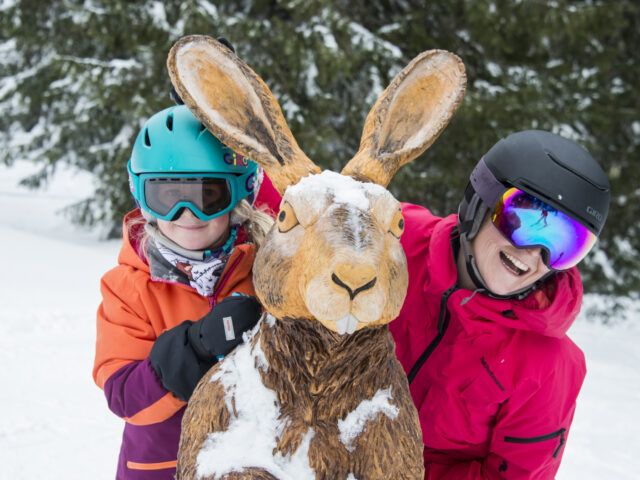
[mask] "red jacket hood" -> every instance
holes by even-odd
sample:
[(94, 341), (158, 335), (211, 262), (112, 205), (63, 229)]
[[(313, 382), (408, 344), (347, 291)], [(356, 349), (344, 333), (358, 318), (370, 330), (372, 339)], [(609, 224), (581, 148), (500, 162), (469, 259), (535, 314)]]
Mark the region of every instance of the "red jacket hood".
[[(550, 278), (537, 290), (533, 292), (523, 300), (501, 300), (460, 288), (456, 296), (462, 298), (461, 302), (467, 299), (464, 306), (468, 314), (466, 320), (484, 322), (491, 321), (510, 328), (534, 331), (546, 336), (559, 338), (564, 336), (579, 313), (582, 301), (583, 289), (578, 270), (575, 267), (567, 271), (558, 273)], [(429, 283), (423, 288), (439, 287), (443, 292), (455, 284), (457, 277), (457, 270), (451, 243), (451, 232), (457, 224), (457, 215), (451, 215), (443, 219), (434, 216), (426, 229), (409, 229), (403, 234), (402, 241), (404, 249), (420, 248), (420, 244), (427, 241), (431, 237), (429, 250), (426, 254), (426, 261), (419, 265), (414, 264), (409, 268), (418, 269), (429, 269)], [(413, 208), (425, 210), (413, 205), (404, 205), (403, 212), (411, 217)], [(421, 275), (418, 271), (409, 271), (410, 275)], [(441, 261), (447, 257), (449, 261)]]

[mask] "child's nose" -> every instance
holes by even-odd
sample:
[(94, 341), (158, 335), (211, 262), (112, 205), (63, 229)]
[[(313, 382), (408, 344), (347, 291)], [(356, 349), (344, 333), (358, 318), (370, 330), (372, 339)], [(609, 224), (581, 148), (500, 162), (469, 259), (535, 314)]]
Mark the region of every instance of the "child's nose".
[(182, 207), (177, 213), (178, 214), (174, 217), (174, 221), (181, 219), (183, 217), (185, 217), (185, 219), (189, 219), (197, 218), (194, 214), (190, 209), (186, 207)]

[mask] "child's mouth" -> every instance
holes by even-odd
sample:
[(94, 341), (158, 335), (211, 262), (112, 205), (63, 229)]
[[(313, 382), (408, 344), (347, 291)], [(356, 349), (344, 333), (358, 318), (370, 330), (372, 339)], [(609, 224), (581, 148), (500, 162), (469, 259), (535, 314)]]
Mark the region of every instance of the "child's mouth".
[(176, 225), (177, 227), (188, 230), (197, 230), (203, 228), (204, 225)]

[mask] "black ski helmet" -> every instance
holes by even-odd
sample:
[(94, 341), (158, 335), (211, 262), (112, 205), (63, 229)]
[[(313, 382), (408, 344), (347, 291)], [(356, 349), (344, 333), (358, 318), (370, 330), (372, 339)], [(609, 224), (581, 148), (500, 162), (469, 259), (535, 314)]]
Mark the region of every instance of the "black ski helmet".
[[(461, 236), (461, 246), (468, 252), (466, 241), (475, 238), (487, 212), (491, 211), (506, 190), (513, 187), (523, 190), (576, 220), (598, 236), (601, 232), (609, 212), (610, 194), (610, 185), (605, 173), (593, 157), (584, 149), (571, 140), (549, 132), (537, 130), (527, 130), (512, 134), (498, 141), (479, 161), (472, 173), (459, 209), (459, 229)], [(474, 278), (477, 272), (469, 255), (466, 251), (468, 269), (475, 283), (480, 280), (481, 286), (486, 289), (483, 280)]]

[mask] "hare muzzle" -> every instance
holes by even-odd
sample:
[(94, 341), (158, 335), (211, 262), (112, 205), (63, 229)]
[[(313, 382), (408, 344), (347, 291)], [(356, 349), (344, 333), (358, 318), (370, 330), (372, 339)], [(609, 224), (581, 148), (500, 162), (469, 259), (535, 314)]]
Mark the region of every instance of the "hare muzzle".
[(374, 287), (377, 279), (376, 274), (376, 270), (371, 266), (366, 266), (358, 265), (350, 262), (346, 262), (337, 265), (331, 275), (332, 281), (339, 287), (345, 289), (348, 293), (351, 300), (357, 295), (362, 292), (370, 289)]

